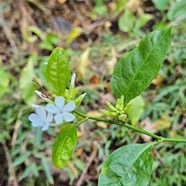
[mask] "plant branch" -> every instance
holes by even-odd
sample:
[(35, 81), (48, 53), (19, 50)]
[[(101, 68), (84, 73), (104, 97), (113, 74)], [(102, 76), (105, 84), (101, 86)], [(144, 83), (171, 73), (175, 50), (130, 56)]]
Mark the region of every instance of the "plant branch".
[(84, 118), (91, 119), (96, 121), (100, 121), (109, 123), (125, 127), (137, 132), (150, 136), (153, 138), (154, 138), (161, 142), (181, 142), (186, 143), (186, 139), (181, 139), (169, 138), (165, 138), (161, 136), (159, 136), (157, 135), (142, 129), (126, 123), (122, 123), (118, 121), (114, 120), (111, 120), (98, 117), (92, 116), (90, 116), (84, 113), (80, 112), (76, 110), (73, 112), (80, 116)]

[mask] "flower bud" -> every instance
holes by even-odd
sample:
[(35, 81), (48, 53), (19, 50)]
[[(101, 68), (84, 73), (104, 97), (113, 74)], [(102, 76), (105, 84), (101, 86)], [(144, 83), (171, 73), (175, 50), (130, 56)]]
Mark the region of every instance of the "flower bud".
[(126, 114), (122, 114), (118, 116), (118, 119), (123, 122), (125, 122), (125, 120), (127, 116)]
[(103, 109), (101, 109), (101, 111), (104, 115), (109, 116), (110, 116), (110, 111)]
[(111, 103), (107, 101), (106, 104), (108, 108), (112, 111), (116, 111), (117, 110)]
[(76, 99), (75, 98), (74, 102), (76, 105), (76, 107), (79, 106), (86, 95), (86, 93), (85, 93), (81, 95)]

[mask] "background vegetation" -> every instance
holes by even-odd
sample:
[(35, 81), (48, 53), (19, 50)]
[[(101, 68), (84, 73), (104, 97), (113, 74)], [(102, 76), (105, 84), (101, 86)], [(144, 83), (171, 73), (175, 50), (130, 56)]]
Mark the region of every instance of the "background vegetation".
[[(15, 1), (9, 0), (0, 2), (0, 131), (0, 185), (36, 185), (40, 186), (51, 185), (81, 185), (92, 186), (97, 185), (97, 180), (102, 163), (111, 152), (121, 146), (131, 143), (141, 143), (151, 141), (151, 138), (117, 126), (108, 125), (101, 122), (86, 122), (79, 127), (78, 138), (78, 145), (72, 160), (64, 170), (57, 170), (51, 163), (51, 151), (54, 138), (59, 130), (58, 128), (52, 128), (43, 133), (39, 128), (33, 128), (28, 120), (28, 115), (32, 112), (31, 103), (37, 103), (41, 101), (34, 92), (35, 88), (42, 91), (40, 86), (32, 81), (34, 76), (44, 89), (46, 84), (43, 74), (49, 56), (52, 50), (57, 46), (63, 47), (68, 52), (73, 72), (77, 72), (77, 79), (76, 83), (81, 91), (88, 93), (80, 109), (94, 116), (100, 115), (99, 110), (104, 107), (107, 100), (111, 102), (115, 101), (111, 94), (109, 84), (113, 68), (119, 58), (137, 46), (140, 39), (148, 33), (153, 30), (173, 25), (172, 40), (172, 47), (157, 77), (134, 106), (140, 119), (130, 116), (130, 122), (152, 132), (168, 137), (186, 137), (186, 30), (186, 0), (91, 0), (21, 0)], [(181, 186), (186, 185), (186, 144), (163, 143), (158, 145), (153, 151), (153, 157), (156, 161), (153, 166), (153, 174), (149, 186)]]

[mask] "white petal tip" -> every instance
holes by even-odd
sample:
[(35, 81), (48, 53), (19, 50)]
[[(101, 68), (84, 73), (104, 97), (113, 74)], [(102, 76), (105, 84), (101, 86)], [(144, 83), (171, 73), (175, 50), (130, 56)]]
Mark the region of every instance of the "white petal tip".
[(39, 91), (37, 90), (33, 91), (41, 98), (46, 101), (50, 100), (45, 96), (47, 95), (45, 95)]

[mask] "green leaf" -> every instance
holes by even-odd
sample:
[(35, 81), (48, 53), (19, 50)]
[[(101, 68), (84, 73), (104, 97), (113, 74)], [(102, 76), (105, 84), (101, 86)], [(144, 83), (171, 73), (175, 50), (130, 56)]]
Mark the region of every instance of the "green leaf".
[(151, 154), (152, 146), (156, 143), (146, 143), (144, 144), (135, 144), (127, 145), (116, 150), (112, 153), (111, 154), (103, 165), (102, 170), (100, 176), (99, 174), (98, 186), (145, 186), (149, 183), (152, 171), (152, 164), (153, 162)]
[(25, 163), (25, 161), (31, 154), (31, 152), (27, 152), (22, 154), (18, 157), (16, 158), (15, 158), (13, 162), (13, 166), (15, 167), (23, 163), (24, 161)]
[(147, 22), (153, 18), (154, 17), (150, 14), (142, 14), (137, 20), (135, 25), (135, 29), (138, 30), (147, 24)]
[(63, 168), (68, 162), (72, 156), (74, 150), (77, 142), (77, 129), (75, 124), (68, 124), (64, 126), (63, 126), (61, 130), (56, 138), (54, 142), (52, 153), (52, 160), (54, 165), (58, 168)]
[(169, 20), (172, 20), (180, 16), (182, 16), (186, 15), (186, 2), (185, 0), (181, 0), (181, 1), (176, 2), (171, 8), (168, 13), (168, 16)]
[(35, 102), (36, 100), (36, 93), (35, 95), (34, 90), (36, 90), (37, 86), (36, 84), (32, 82), (32, 78), (33, 79), (35, 75), (33, 67), (33, 59), (34, 59), (32, 55), (29, 59), (27, 64), (23, 69), (21, 73), (19, 84), (19, 85), (21, 92), (22, 99), (26, 102), (24, 103), (30, 104)]
[(1, 70), (0, 71), (0, 80), (1, 78), (0, 85), (0, 97), (2, 97), (5, 93), (8, 87), (9, 83), (9, 79), (8, 75), (5, 71)]
[(48, 64), (47, 67), (47, 78), (53, 89), (54, 93), (58, 96), (64, 95), (64, 93), (68, 83), (69, 83), (70, 77), (71, 76), (70, 67), (67, 54), (66, 53), (64, 49), (58, 47), (54, 49), (49, 58)]
[(132, 12), (127, 9), (125, 11), (120, 17), (118, 21), (118, 23), (120, 30), (125, 32), (129, 32), (134, 29), (135, 19), (135, 18)]
[(115, 9), (116, 13), (118, 13), (122, 12), (125, 8), (125, 6), (127, 2), (127, 0), (117, 0), (116, 5), (116, 11)]
[(53, 185), (54, 183), (54, 181), (51, 174), (50, 165), (47, 158), (43, 155), (44, 154), (39, 153), (35, 156), (40, 159), (41, 159), (41, 163), (43, 170), (44, 170), (47, 177), (47, 181), (51, 184)]
[(27, 177), (28, 177), (33, 174), (33, 170), (37, 167), (36, 166), (33, 162), (32, 164), (28, 164), (30, 165), (26, 167), (22, 173), (18, 180), (20, 181)]
[(44, 40), (40, 43), (40, 47), (43, 49), (50, 50), (51, 52), (54, 48), (54, 46), (58, 44), (60, 40), (58, 36), (54, 34), (51, 33), (47, 34), (47, 35)]
[(167, 10), (166, 9), (166, 7), (167, 9), (170, 2), (170, 0), (152, 0), (152, 1), (155, 5), (155, 7), (161, 11)]
[(127, 111), (127, 115), (128, 115), (132, 125), (136, 125), (138, 122), (144, 110), (145, 103), (143, 97), (141, 96), (137, 96), (137, 97), (131, 100), (128, 104), (130, 105), (128, 110)]
[(119, 60), (119, 61), (115, 66), (111, 81), (111, 89), (115, 97), (120, 98), (123, 94), (125, 99), (125, 103), (128, 103), (132, 99), (139, 95), (142, 92), (149, 86), (151, 82), (157, 75), (162, 63), (165, 58), (168, 51), (170, 47), (171, 41), (171, 27), (165, 29), (153, 32), (149, 34), (143, 39), (142, 39), (137, 48), (130, 52), (126, 56)]
[(0, 138), (0, 143), (4, 140), (10, 138), (10, 135), (8, 131), (1, 131)]

